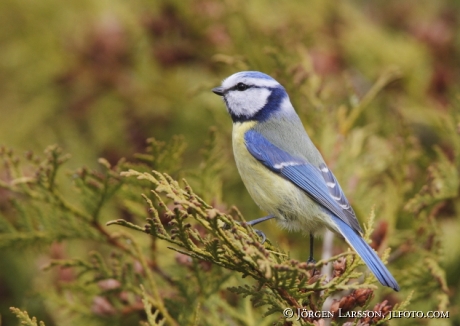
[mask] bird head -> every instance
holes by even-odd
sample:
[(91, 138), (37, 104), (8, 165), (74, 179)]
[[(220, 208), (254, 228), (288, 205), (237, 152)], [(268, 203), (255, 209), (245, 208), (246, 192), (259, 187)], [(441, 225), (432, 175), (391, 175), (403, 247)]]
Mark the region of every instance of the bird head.
[(255, 71), (242, 71), (234, 74), (225, 79), (220, 87), (217, 87), (211, 90), (216, 94), (223, 97), (228, 111), (234, 122), (239, 122), (255, 120), (260, 121), (266, 120), (274, 114), (279, 113), (285, 113), (294, 112), (288, 96), (284, 88), (273, 78), (263, 73)]

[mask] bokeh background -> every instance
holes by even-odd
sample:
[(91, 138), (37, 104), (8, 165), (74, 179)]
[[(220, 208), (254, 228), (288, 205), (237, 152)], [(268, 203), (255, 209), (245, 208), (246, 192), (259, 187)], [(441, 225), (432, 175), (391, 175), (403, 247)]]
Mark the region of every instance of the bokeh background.
[[(249, 219), (263, 216), (246, 192), (233, 163), (231, 147), (231, 122), (220, 99), (209, 91), (225, 77), (240, 70), (259, 70), (271, 75), (284, 85), (307, 130), (341, 183), (361, 222), (365, 222), (372, 208), (376, 210), (377, 229), (383, 232), (382, 243), (393, 248), (390, 268), (404, 289), (399, 299), (407, 297), (404, 286), (412, 277), (421, 289), (427, 281), (422, 275), (401, 273), (411, 265), (430, 269), (420, 261), (431, 254), (436, 256), (447, 280), (447, 289), (438, 284), (416, 295), (413, 309), (434, 310), (440, 297), (449, 299), (449, 311), (458, 325), (460, 250), (459, 197), (455, 194), (438, 202), (433, 224), (424, 224), (417, 219), (417, 210), (408, 204), (429, 180), (429, 169), (433, 162), (443, 160), (454, 167), (449, 176), (458, 192), (459, 147), (460, 3), (456, 0), (426, 1), (422, 0), (350, 1), (315, 0), (311, 1), (225, 0), (102, 1), (4, 0), (0, 2), (0, 143), (21, 153), (30, 150), (41, 153), (49, 144), (57, 144), (72, 157), (66, 166), (70, 170), (85, 166), (97, 168), (97, 159), (103, 157), (113, 164), (123, 157), (131, 160), (146, 147), (146, 139), (152, 137), (167, 142), (176, 135), (182, 135), (187, 145), (180, 174), (186, 177), (200, 170), (200, 150), (208, 140), (210, 127), (215, 128), (224, 162), (215, 192), (203, 196), (224, 211), (234, 205)], [(21, 307), (52, 325), (56, 323), (35, 286), (48, 278), (40, 266), (54, 247), (44, 247), (38, 251), (17, 253), (14, 248), (3, 248), (0, 254), (0, 314), (4, 325), (14, 324), (15, 320), (8, 310), (9, 305)], [(306, 237), (277, 229), (274, 222), (260, 227), (271, 239), (300, 260), (307, 258)], [(434, 225), (435, 250), (425, 241), (427, 225)], [(76, 242), (83, 249), (61, 248), (68, 255), (85, 253), (88, 245)], [(412, 283), (405, 288), (417, 289)]]

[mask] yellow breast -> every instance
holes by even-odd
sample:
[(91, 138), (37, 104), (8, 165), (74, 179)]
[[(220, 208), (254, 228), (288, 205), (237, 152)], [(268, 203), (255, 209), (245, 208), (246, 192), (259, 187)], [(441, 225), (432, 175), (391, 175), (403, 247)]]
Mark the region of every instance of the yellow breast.
[(268, 213), (276, 216), (281, 225), (289, 229), (306, 231), (311, 230), (316, 230), (325, 224), (327, 217), (302, 190), (289, 181), (271, 171), (252, 156), (247, 149), (244, 140), (244, 134), (254, 126), (255, 122), (244, 122), (242, 123), (234, 123), (232, 136), (234, 156), (238, 170), (245, 185), (249, 193), (253, 199), (260, 208)]

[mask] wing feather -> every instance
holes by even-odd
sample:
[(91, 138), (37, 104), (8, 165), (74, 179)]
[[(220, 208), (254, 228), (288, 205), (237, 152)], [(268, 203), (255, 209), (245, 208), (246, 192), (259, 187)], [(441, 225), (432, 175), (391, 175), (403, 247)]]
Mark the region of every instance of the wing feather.
[(306, 159), (293, 156), (274, 145), (258, 132), (254, 130), (249, 130), (245, 135), (245, 141), (248, 151), (258, 160), (273, 172), (281, 175), (293, 183), (306, 192), (306, 194), (351, 227), (355, 232), (362, 233), (361, 229), (354, 213), (342, 190), (335, 177), (325, 164), (317, 167), (309, 163)]

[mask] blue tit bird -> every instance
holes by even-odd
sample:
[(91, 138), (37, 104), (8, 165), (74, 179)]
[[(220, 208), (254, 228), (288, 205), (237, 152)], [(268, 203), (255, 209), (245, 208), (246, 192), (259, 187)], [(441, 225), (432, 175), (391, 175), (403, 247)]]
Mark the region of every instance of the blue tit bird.
[(232, 139), (234, 156), (239, 173), (249, 193), (258, 206), (270, 215), (249, 222), (250, 226), (274, 218), (283, 227), (289, 230), (298, 230), (310, 233), (310, 256), (309, 261), (313, 261), (313, 234), (325, 227), (343, 236), (348, 243), (358, 254), (381, 283), (397, 291), (401, 288), (375, 252), (362, 237), (362, 230), (353, 210), (331, 170), (326, 165), (323, 158), (307, 134), (300, 119), (296, 113), (283, 86), (270, 76), (256, 71), (242, 71), (234, 74), (224, 80), (221, 86), (211, 90), (222, 98), (233, 121)]

